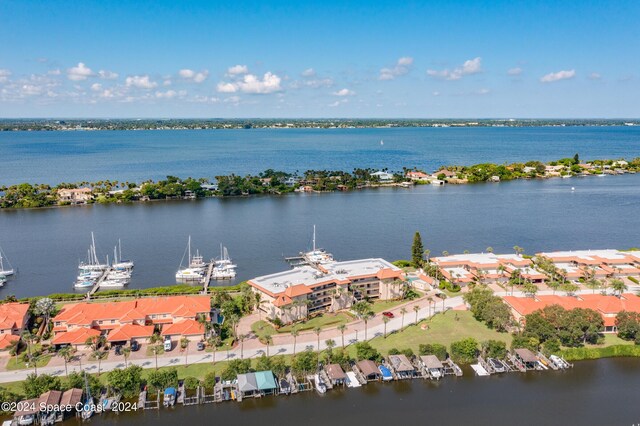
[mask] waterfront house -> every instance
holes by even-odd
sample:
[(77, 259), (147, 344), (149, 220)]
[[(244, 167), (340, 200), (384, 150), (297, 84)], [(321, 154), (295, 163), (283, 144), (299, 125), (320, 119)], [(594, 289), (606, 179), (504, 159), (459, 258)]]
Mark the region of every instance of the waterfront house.
[(29, 318), (29, 303), (12, 303), (14, 302), (0, 304), (0, 351), (8, 349), (14, 341), (20, 340), (20, 338)]
[(101, 303), (84, 302), (65, 305), (53, 319), (55, 336), (51, 342), (55, 345), (71, 344), (75, 345), (82, 344), (86, 338), (98, 334), (106, 335), (108, 341), (114, 343), (126, 343), (134, 339), (144, 341), (150, 337), (155, 330), (166, 336), (182, 336), (192, 339), (199, 339), (203, 337), (205, 327), (197, 320), (203, 315), (208, 321), (210, 317), (210, 298), (206, 296), (168, 296), (137, 299), (128, 301)]
[(591, 309), (600, 313), (603, 319), (605, 328), (603, 332), (608, 333), (617, 332), (615, 321), (617, 314), (622, 311), (635, 312), (640, 313), (640, 298), (633, 294), (625, 293), (620, 296), (596, 294), (581, 294), (577, 296), (543, 295), (538, 295), (534, 298), (526, 297), (504, 296), (503, 300), (511, 309), (515, 319), (522, 323), (525, 319), (525, 316), (537, 310), (553, 305), (558, 305), (568, 310), (578, 308)]
[(393, 371), (399, 379), (403, 379), (412, 378), (416, 375), (416, 371), (413, 365), (406, 355), (402, 354), (396, 354), (394, 355), (388, 355), (389, 364), (390, 364)]
[(440, 179), (441, 181), (441, 178), (448, 179), (453, 179), (457, 178), (457, 172), (446, 169), (442, 169), (433, 173), (431, 176), (432, 179)]
[(315, 313), (328, 312), (336, 312), (350, 307), (354, 301), (369, 299), (389, 300), (402, 297), (404, 280), (403, 271), (385, 260), (377, 258), (338, 262), (331, 262), (320, 265), (307, 265), (282, 272), (255, 278), (248, 281), (254, 292), (260, 294), (262, 302), (259, 308), (271, 319), (278, 318), (285, 323), (297, 321)]
[(89, 188), (63, 188), (58, 190), (58, 200), (62, 203), (81, 204), (85, 204), (93, 199), (92, 190)]
[[(76, 407), (76, 405), (82, 401), (83, 390), (78, 388), (69, 389), (62, 394), (60, 401), (60, 406), (65, 407)], [(72, 410), (66, 410), (62, 412), (62, 420), (64, 420), (78, 414), (78, 412), (74, 409)]]
[(330, 383), (334, 386), (341, 385), (345, 385), (347, 376), (342, 368), (339, 364), (330, 364), (325, 367), (325, 370), (329, 379)]
[(382, 183), (389, 183), (393, 182), (394, 178), (393, 174), (391, 173), (386, 172), (382, 171), (378, 171), (370, 174), (373, 177), (377, 177), (379, 182)]
[(623, 252), (612, 249), (605, 249), (601, 250), (588, 250), (568, 251), (546, 252), (536, 254), (536, 256), (546, 258), (552, 261), (565, 278), (571, 280), (576, 280), (590, 276), (599, 279), (610, 277), (617, 277), (640, 276), (640, 254), (633, 252)]
[(429, 175), (423, 172), (419, 171), (409, 171), (406, 173), (406, 177), (412, 181), (416, 182), (417, 181), (426, 182), (430, 180), (431, 179)]
[(367, 381), (376, 381), (381, 379), (382, 375), (375, 362), (371, 360), (361, 360), (356, 363), (355, 367), (362, 375)]

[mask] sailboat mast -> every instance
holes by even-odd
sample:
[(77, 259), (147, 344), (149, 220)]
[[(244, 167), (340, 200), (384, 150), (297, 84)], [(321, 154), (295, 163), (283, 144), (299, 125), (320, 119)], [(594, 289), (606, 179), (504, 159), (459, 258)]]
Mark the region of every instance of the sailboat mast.
[(313, 228), (313, 250), (315, 253), (316, 249), (316, 226), (314, 223)]
[(191, 237), (189, 234), (188, 243), (188, 260), (190, 266), (191, 260)]
[(122, 258), (121, 244), (121, 240), (119, 238), (118, 242), (118, 246), (119, 250), (118, 257), (120, 260), (121, 262)]

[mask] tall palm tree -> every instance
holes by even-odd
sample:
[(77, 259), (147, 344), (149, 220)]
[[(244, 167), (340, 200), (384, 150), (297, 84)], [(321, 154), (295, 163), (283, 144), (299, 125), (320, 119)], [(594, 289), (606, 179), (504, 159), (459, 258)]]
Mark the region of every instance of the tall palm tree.
[(16, 366), (17, 368), (18, 363), (18, 359), (20, 344), (20, 339), (16, 339), (16, 340), (11, 341), (8, 348), (9, 349), (9, 353), (11, 356), (15, 356), (15, 360)]
[(155, 357), (155, 369), (158, 370), (158, 353), (162, 347), (161, 345), (162, 341), (162, 337), (159, 334), (155, 333), (149, 338), (149, 342), (152, 346), (152, 349), (154, 353)]
[(243, 351), (244, 341), (248, 335), (242, 334), (238, 336), (238, 338), (240, 342), (241, 356), (240, 358), (243, 359)]
[(344, 348), (344, 334), (346, 329), (346, 325), (345, 324), (341, 324), (336, 328), (339, 330), (341, 334), (342, 344), (342, 348)]
[(391, 320), (388, 317), (384, 316), (383, 317), (384, 328), (384, 332), (383, 336), (386, 340), (387, 332), (387, 323)]
[(298, 332), (297, 328), (293, 327), (290, 334), (293, 338), (294, 342), (293, 343), (293, 355), (297, 354), (296, 353), (296, 348), (297, 338), (299, 335), (299, 330)]
[(404, 307), (400, 309), (400, 312), (402, 316), (401, 329), (401, 331), (404, 327), (405, 315), (407, 312), (406, 308)]
[(75, 353), (75, 351), (72, 346), (68, 345), (59, 349), (57, 353), (57, 356), (62, 357), (64, 361), (65, 367), (65, 373), (68, 378), (68, 363), (73, 357)]
[(374, 316), (373, 312), (370, 311), (368, 312), (363, 313), (362, 318), (363, 322), (364, 320), (365, 328), (365, 341), (367, 341), (368, 321)]
[(418, 322), (418, 316), (420, 308), (419, 305), (415, 305), (413, 306), (413, 310), (415, 313), (415, 323), (417, 326)]
[(99, 349), (97, 349), (92, 351), (92, 355), (98, 362), (98, 376), (100, 376), (101, 370), (101, 360), (105, 358), (107, 354), (107, 352), (103, 350)]
[(428, 297), (427, 302), (428, 300), (428, 312), (430, 317), (432, 315), (432, 311), (431, 306), (434, 302), (434, 299), (432, 297)]
[(127, 361), (131, 353), (131, 348), (129, 347), (123, 347), (122, 350), (122, 354), (124, 358), (125, 362), (125, 368), (129, 367)]
[(213, 349), (212, 354), (212, 364), (216, 365), (215, 364), (215, 358), (216, 350), (217, 346), (219, 346), (221, 342), (221, 340), (220, 336), (216, 334), (217, 335), (213, 335), (208, 338), (207, 342), (212, 348)]
[(320, 351), (320, 340), (321, 328), (319, 327), (315, 327), (313, 330), (314, 332), (317, 336), (317, 348), (318, 354)]
[(271, 335), (270, 334), (266, 334), (268, 335), (265, 335), (263, 339), (264, 339), (266, 347), (266, 354), (268, 358), (269, 356), (269, 348), (272, 343), (273, 343), (273, 339)]
[(29, 362), (33, 361), (34, 365), (34, 371), (36, 376), (38, 375), (37, 366), (37, 359), (36, 357), (32, 357), (32, 347), (33, 341), (34, 343), (37, 338), (37, 336), (33, 335), (29, 330), (25, 329), (23, 332), (23, 339), (27, 342), (28, 356)]
[(185, 354), (185, 366), (187, 366), (188, 360), (188, 356), (189, 342), (190, 342), (188, 338), (186, 337), (182, 337), (180, 340), (180, 345), (182, 350), (184, 350)]
[(443, 309), (442, 307), (443, 314), (445, 310), (445, 300), (447, 297), (448, 296), (444, 293), (441, 294)]

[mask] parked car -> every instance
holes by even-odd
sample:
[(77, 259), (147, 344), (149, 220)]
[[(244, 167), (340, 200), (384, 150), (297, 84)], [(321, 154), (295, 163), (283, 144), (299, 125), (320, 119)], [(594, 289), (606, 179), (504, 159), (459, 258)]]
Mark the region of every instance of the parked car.
[(172, 342), (170, 338), (168, 336), (164, 341), (164, 351), (167, 352), (171, 351), (172, 347)]
[(138, 351), (140, 349), (140, 345), (137, 341), (133, 340), (130, 345), (131, 349), (131, 351)]
[(122, 355), (122, 346), (120, 345), (116, 345), (115, 348), (115, 355)]
[(392, 312), (386, 311), (385, 311), (381, 314), (384, 316), (390, 318), (394, 318), (395, 316)]
[(197, 350), (200, 351), (201, 351), (205, 349), (205, 343), (203, 341), (199, 341), (198, 343), (197, 341)]

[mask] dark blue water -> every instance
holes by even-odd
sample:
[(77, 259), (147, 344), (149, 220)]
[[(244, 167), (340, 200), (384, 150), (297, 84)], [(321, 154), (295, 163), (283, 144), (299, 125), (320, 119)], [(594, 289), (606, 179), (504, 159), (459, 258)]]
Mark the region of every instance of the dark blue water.
[(583, 159), (598, 158), (635, 157), (640, 155), (640, 127), (534, 127), (530, 128), (392, 128), (370, 129), (262, 129), (240, 130), (40, 132), (0, 132), (1, 184), (8, 185), (23, 182), (50, 183), (105, 180), (136, 181), (162, 178), (167, 175), (205, 177), (234, 173), (243, 174), (260, 172), (267, 168), (291, 171), (313, 169), (351, 170), (356, 167), (388, 168), (395, 170), (413, 166), (431, 170), (441, 165), (525, 161), (534, 159), (548, 161), (580, 153)]
[(414, 231), (421, 231), (425, 245), (434, 255), (443, 252), (481, 251), (490, 245), (498, 252), (511, 252), (513, 245), (523, 246), (528, 254), (544, 250), (590, 248), (626, 248), (640, 245), (640, 174), (633, 175), (504, 182), (497, 184), (418, 186), (412, 189), (382, 188), (347, 193), (295, 194), (279, 197), (257, 197), (187, 201), (163, 201), (143, 204), (72, 207), (32, 210), (0, 211), (0, 243), (11, 262), (20, 269), (19, 275), (0, 290), (0, 299), (9, 293), (24, 296), (70, 291), (78, 260), (85, 257), (91, 231), (95, 232), (101, 257), (111, 254), (118, 238), (122, 238), (124, 254), (137, 262), (130, 288), (137, 288), (171, 284), (185, 249), (188, 235), (192, 235), (194, 245), (207, 257), (217, 256), (220, 242), (224, 242), (238, 266), (238, 281), (286, 269), (283, 257), (310, 248), (312, 224), (317, 224), (319, 244), (334, 253), (339, 260), (379, 256), (391, 260), (410, 257), (410, 247)]

